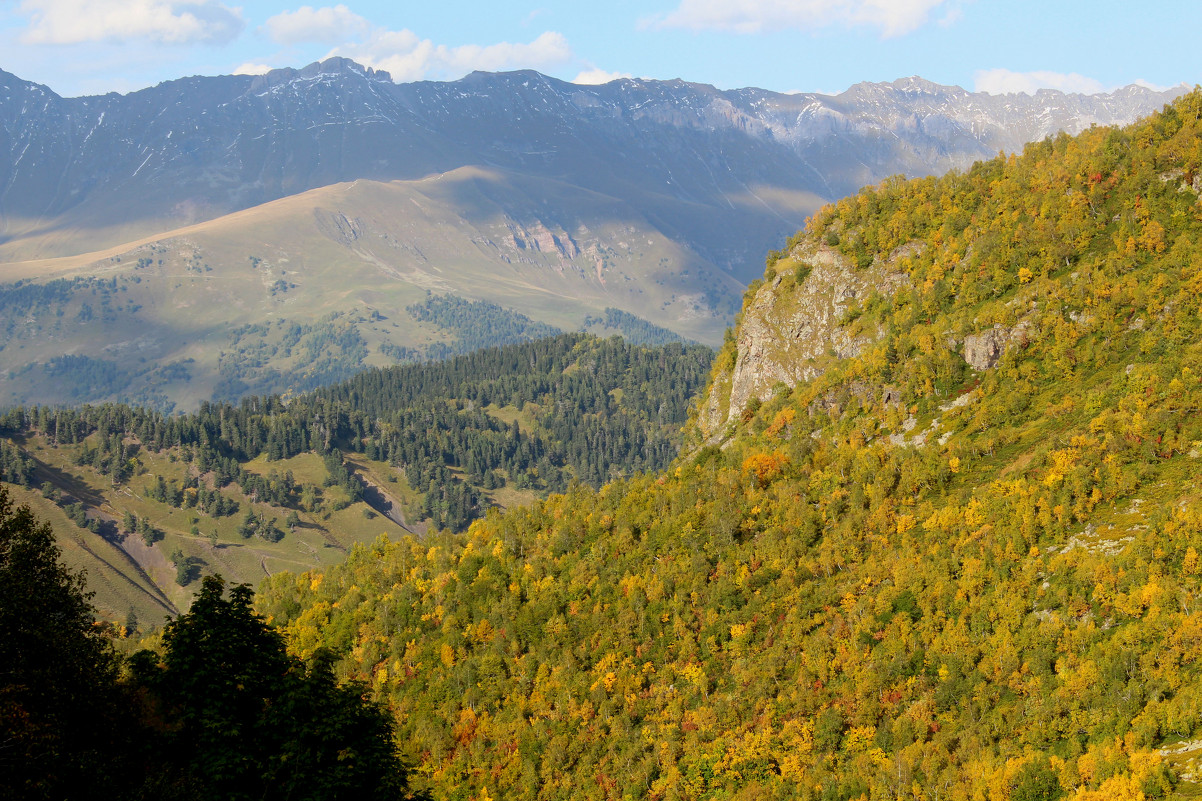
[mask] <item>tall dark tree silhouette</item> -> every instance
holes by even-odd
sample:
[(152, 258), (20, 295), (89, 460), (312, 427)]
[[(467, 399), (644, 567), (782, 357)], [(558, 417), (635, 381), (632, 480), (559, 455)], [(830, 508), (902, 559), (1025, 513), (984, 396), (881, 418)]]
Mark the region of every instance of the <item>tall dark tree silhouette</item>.
[(83, 576), (67, 569), (60, 561), (60, 552), (49, 524), (39, 523), (27, 506), (14, 507), (7, 488), (0, 483), (0, 777), (0, 798), (58, 798), (74, 796), (80, 788), (97, 788), (91, 797), (101, 797), (115, 763), (112, 757), (113, 738), (107, 730), (113, 713), (113, 692), (117, 663), (104, 628), (96, 624)]
[(252, 610), (253, 593), (247, 585), (233, 586), (227, 594), (221, 578), (208, 576), (190, 611), (165, 627), (163, 660), (156, 665), (145, 651), (135, 659), (135, 678), (154, 693), (172, 725), (163, 732), (170, 744), (168, 759), (175, 762), (176, 773), (205, 797), (229, 799), (395, 799), (407, 796), (407, 773), (398, 756), (393, 737), (393, 720), (385, 709), (365, 699), (362, 686), (335, 684), (331, 655), (321, 652), (308, 664), (286, 653), (283, 638)]
[(106, 625), (98, 624), (82, 576), (63, 566), (51, 526), (38, 522), (27, 506), (14, 507), (6, 487), (0, 483), (0, 800), (81, 798), (186, 801), (205, 799), (399, 799), (413, 796), (394, 741), (392, 716), (382, 707), (365, 699), (363, 687), (335, 683), (330, 653), (320, 652), (307, 664), (287, 654), (282, 637), (253, 611), (251, 588), (240, 584), (227, 593), (220, 577), (207, 576), (191, 610), (165, 627), (163, 656), (144, 650), (129, 659), (127, 675), (122, 679)]

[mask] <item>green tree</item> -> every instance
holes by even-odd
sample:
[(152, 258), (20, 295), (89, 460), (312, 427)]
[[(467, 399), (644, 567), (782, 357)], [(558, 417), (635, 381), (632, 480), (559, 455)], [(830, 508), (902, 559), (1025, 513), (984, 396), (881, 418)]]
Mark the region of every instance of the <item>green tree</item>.
[(334, 683), (331, 655), (322, 651), (307, 664), (287, 654), (282, 637), (251, 609), (252, 591), (247, 585), (234, 586), (226, 595), (221, 578), (208, 576), (190, 611), (167, 625), (163, 639), (165, 654), (157, 666), (146, 651), (137, 657), (136, 679), (151, 689), (178, 724), (167, 731), (175, 773), (209, 797), (228, 799), (342, 798), (393, 799), (407, 795), (407, 773), (395, 749), (392, 718), (384, 708), (364, 699), (362, 687)]
[(1065, 792), (1060, 784), (1056, 773), (1046, 759), (1035, 759), (1023, 767), (1014, 780), (1010, 795), (1011, 801), (1056, 801), (1064, 796)]
[(90, 797), (108, 797), (104, 789), (115, 766), (108, 749), (113, 744), (107, 723), (114, 713), (112, 692), (117, 665), (106, 630), (96, 624), (83, 576), (64, 568), (50, 525), (38, 522), (27, 506), (14, 508), (6, 487), (0, 484), (0, 776), (0, 798), (63, 798), (83, 787), (94, 787)]

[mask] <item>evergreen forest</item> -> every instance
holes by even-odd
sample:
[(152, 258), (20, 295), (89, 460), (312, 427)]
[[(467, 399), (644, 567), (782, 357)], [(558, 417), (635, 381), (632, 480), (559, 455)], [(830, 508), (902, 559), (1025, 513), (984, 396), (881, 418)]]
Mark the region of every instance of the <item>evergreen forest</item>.
[(244, 584), (227, 591), (221, 578), (208, 577), (193, 607), (163, 630), (158, 651), (141, 650), (122, 661), (114, 650), (111, 627), (97, 625), (83, 576), (63, 567), (51, 527), (11, 501), (7, 488), (0, 484), (0, 659), (5, 666), (0, 693), (0, 798), (17, 800), (66, 798), (194, 800), (207, 799), (398, 799), (415, 796), (393, 735), (394, 720), (385, 708), (365, 697), (364, 687), (334, 680), (328, 651), (304, 662), (287, 653), (283, 638), (251, 609), (252, 590)]
[(336, 562), (354, 542), (370, 542), (378, 535), (444, 529), (460, 531), (491, 508), (526, 503), (578, 481), (595, 487), (621, 475), (663, 469), (677, 453), (690, 402), (706, 381), (713, 351), (701, 346), (669, 345), (650, 349), (575, 333), (441, 360), (374, 370), (299, 397), (253, 396), (232, 403), (207, 403), (187, 416), (122, 404), (76, 407), (15, 407), (0, 414), (0, 478), (61, 529), (73, 565), (93, 571), (100, 607), (115, 620), (141, 616), (144, 625), (185, 608), (202, 575), (218, 572), (236, 581), (257, 581), (266, 573)]

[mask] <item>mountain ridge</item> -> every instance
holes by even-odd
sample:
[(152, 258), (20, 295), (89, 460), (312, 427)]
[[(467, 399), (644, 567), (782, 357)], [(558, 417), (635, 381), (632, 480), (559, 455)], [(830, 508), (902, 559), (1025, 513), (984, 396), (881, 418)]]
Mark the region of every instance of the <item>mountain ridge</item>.
[[(432, 789), (463, 797), (546, 798), (991, 799), (998, 801), (1184, 801), (1198, 796), (1202, 751), (1202, 488), (1202, 178), (1202, 89), (1138, 123), (1045, 139), (939, 178), (890, 179), (826, 206), (767, 261), (712, 369), (708, 402), (693, 404), (692, 448), (661, 473), (633, 473), (596, 489), (574, 484), (542, 501), (477, 518), (464, 532), (361, 539), (340, 564), (308, 569), (295, 555), (262, 583), (256, 606), (303, 659), (330, 649), (341, 677), (355, 679), (395, 712), (399, 736)], [(131, 480), (150, 499), (124, 529), (153, 538), (144, 517), (167, 514), (172, 539), (213, 560), (239, 537), (294, 545), (265, 508), (205, 543), (185, 527), (221, 515), (223, 487), (241, 507), (271, 494), (311, 512), (356, 495), (355, 471), (391, 476), (418, 432), (432, 435), (430, 455), (445, 458), (440, 426), (394, 402), (423, 384), (403, 378), (378, 395), (379, 372), (301, 400), (296, 418), (279, 396), (206, 409), (191, 419), (126, 408), (14, 411), (0, 418), (11, 440), (0, 458), (64, 531), (92, 522), (65, 478), (106, 490)], [(497, 387), (450, 394), (443, 419), (476, 420), (500, 449), (527, 432), (531, 391), (511, 379), (552, 343), (544, 339), (502, 355), (477, 352), (459, 365), (494, 360)], [(592, 393), (599, 407), (630, 404), (669, 428), (684, 414), (683, 391), (668, 416), (646, 383), (664, 363), (648, 352), (614, 389)], [(557, 391), (566, 376), (592, 381), (597, 362), (588, 356), (535, 383)], [(61, 444), (59, 481), (35, 492), (41, 458)], [(551, 425), (579, 406), (575, 391), (539, 402)], [(255, 460), (240, 482), (216, 442)], [(326, 222), (353, 242), (365, 227), (350, 217)], [(523, 457), (510, 463), (525, 483), (547, 475)], [(698, 352), (685, 373), (700, 380), (709, 355)], [(594, 353), (623, 344), (567, 337)], [(576, 454), (605, 453), (587, 433)], [(180, 585), (197, 565), (179, 551)]]
[[(20, 378), (0, 386), (0, 403), (51, 403), (120, 400), (191, 408), (245, 382), (246, 344), (229, 341), (232, 330), (278, 322), (323, 331), (333, 316), (364, 344), (367, 355), (344, 370), (440, 351), (447, 337), (404, 312), (431, 291), (492, 303), (562, 330), (574, 330), (611, 308), (665, 325), (687, 339), (718, 345), (738, 306), (741, 285), (760, 276), (764, 251), (777, 247), (823, 204), (894, 175), (944, 173), (1065, 128), (1145, 113), (1171, 94), (1136, 88), (1098, 98), (1052, 94), (995, 98), (912, 78), (856, 86), (837, 96), (787, 95), (756, 89), (724, 90), (684, 81), (623, 79), (599, 86), (573, 85), (532, 71), (473, 73), (458, 81), (394, 84), (389, 76), (343, 58), (261, 75), (185, 78), (128, 94), (64, 99), (43, 87), (0, 74), (0, 280), (47, 283), (54, 275), (82, 283), (46, 305), (0, 307), (0, 326), (9, 334), (0, 369)], [(262, 392), (289, 392), (312, 383), (301, 366), (270, 355), (253, 373), (276, 378), (274, 386), (249, 381)], [(8, 284), (6, 298), (33, 291)], [(100, 315), (91, 296), (103, 292)]]
[[(686, 337), (716, 344), (719, 328), (736, 305), (742, 287), (723, 270), (681, 250), (616, 199), (598, 194), (586, 195), (562, 183), (476, 167), (466, 167), (418, 181), (357, 181), (322, 187), (98, 253), (3, 266), (13, 284), (0, 285), (0, 327), (8, 337), (0, 363), (11, 379), (0, 383), (0, 405), (123, 401), (194, 410), (204, 400), (229, 399), (228, 388), (248, 383), (256, 393), (286, 393), (312, 387), (311, 365), (284, 360), (274, 339), (285, 326), (342, 331), (365, 348), (354, 360), (339, 365), (342, 377), (369, 366), (382, 366), (441, 354), (455, 337), (436, 322), (417, 318), (411, 308), (433, 295), (488, 302), (569, 331), (612, 306), (646, 320), (659, 319)], [(92, 390), (85, 375), (50, 375), (66, 355), (85, 367), (126, 376)], [(186, 371), (164, 383), (157, 368), (186, 363)]]
[[(549, 176), (558, 174), (585, 187), (647, 191), (657, 182), (676, 203), (729, 206), (728, 197), (753, 184), (815, 191), (829, 201), (900, 171), (922, 174), (945, 171), (1046, 136), (1072, 123), (1070, 108), (1087, 109), (1087, 122), (1127, 122), (1175, 95), (1138, 88), (1094, 98), (1053, 93), (1036, 98), (1009, 96), (1004, 101), (922, 81), (922, 90), (941, 102), (916, 106), (908, 123), (900, 113), (916, 79), (856, 85), (837, 96), (780, 94), (759, 89), (720, 90), (701, 83), (623, 79), (599, 86), (570, 84), (532, 71), (471, 74), (457, 81), (395, 84), (387, 73), (334, 57), (299, 69), (278, 69), (261, 76), (189, 77), (128, 93), (65, 99), (48, 88), (0, 72), (0, 155), (0, 213), (6, 229), (0, 259), (15, 260), (16, 241), (46, 220), (103, 223), (115, 201), (148, 233), (213, 217), (317, 186), (354, 179), (413, 179), (472, 163), (519, 168)], [(706, 227), (681, 208), (664, 216), (674, 234), (740, 275), (748, 269), (749, 256), (790, 233), (813, 208), (778, 203), (765, 215), (744, 215), (758, 241), (735, 251), (708, 241), (697, 229)], [(954, 104), (970, 100), (965, 112), (986, 118), (1055, 98), (1065, 105), (1003, 137), (998, 129), (1016, 126), (1016, 113), (974, 133)], [(810, 152), (837, 132), (860, 138), (861, 168), (821, 167), (835, 155), (828, 147)], [(914, 153), (890, 150), (870, 140), (906, 130), (922, 144)], [(961, 152), (940, 152), (930, 142), (951, 136)], [(630, 168), (600, 170), (616, 149)], [(892, 116), (878, 125), (870, 122), (876, 106)], [(336, 143), (324, 129), (339, 131)]]

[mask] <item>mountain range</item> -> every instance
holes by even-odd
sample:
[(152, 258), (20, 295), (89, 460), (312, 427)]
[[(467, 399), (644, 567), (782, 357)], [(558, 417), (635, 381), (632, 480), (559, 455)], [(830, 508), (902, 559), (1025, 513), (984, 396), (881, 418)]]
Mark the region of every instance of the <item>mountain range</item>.
[[(742, 286), (760, 273), (763, 252), (782, 243), (820, 205), (895, 174), (937, 175), (1060, 132), (1129, 121), (1159, 108), (1181, 91), (1128, 87), (1106, 95), (987, 95), (910, 78), (888, 83), (861, 83), (836, 96), (719, 89), (683, 81), (619, 80), (598, 87), (569, 84), (533, 72), (475, 73), (455, 82), (394, 83), (389, 75), (338, 58), (263, 75), (185, 78), (126, 95), (62, 98), (47, 88), (0, 71), (0, 279), (36, 283), (70, 279), (48, 306), (0, 305), (10, 344), (0, 352), (0, 368), (26, 377), (0, 393), (0, 403), (125, 399), (194, 406), (222, 386), (221, 359), (235, 351), (229, 331), (276, 320), (303, 326), (325, 325), (332, 315), (365, 339), (368, 364), (390, 364), (398, 347), (419, 354), (454, 336), (405, 312), (432, 292), (489, 301), (568, 330), (606, 308), (620, 309), (699, 341), (717, 345), (737, 309)], [(60, 360), (81, 357), (88, 370), (121, 377), (91, 391), (67, 397), (38, 377), (48, 371), (86, 385)], [(102, 277), (123, 300), (97, 315), (90, 299)], [(297, 388), (295, 368), (272, 362), (271, 392)], [(164, 380), (161, 368), (186, 362), (189, 382)]]

